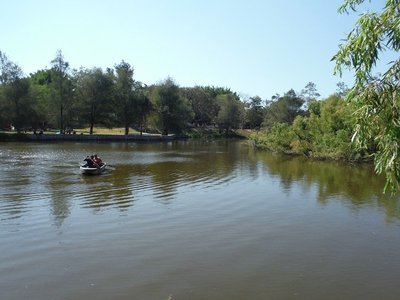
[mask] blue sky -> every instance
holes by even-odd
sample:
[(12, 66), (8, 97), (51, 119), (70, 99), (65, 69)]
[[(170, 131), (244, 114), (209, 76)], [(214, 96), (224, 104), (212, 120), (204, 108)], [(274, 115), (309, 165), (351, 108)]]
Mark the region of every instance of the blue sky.
[[(0, 44), (0, 50), (21, 67), (26, 74), (49, 66), (58, 49), (62, 50), (63, 55), (73, 68), (112, 67), (123, 59), (135, 67), (135, 79), (148, 84), (157, 83), (170, 75), (179, 86), (210, 85), (226, 87), (244, 96), (259, 96), (263, 99), (268, 99), (276, 93), (282, 94), (292, 88), (299, 93), (309, 81), (314, 82), (320, 94), (325, 97), (335, 92), (337, 82), (344, 81), (350, 86), (352, 82), (350, 73), (345, 73), (343, 79), (333, 75), (334, 64), (330, 60), (337, 50), (340, 42), (352, 28), (357, 18), (357, 13), (348, 15), (336, 13), (342, 0), (290, 0), (286, 1), (266, 0), (157, 0), (116, 0), (112, 1), (72, 0), (26, 0), (12, 1), (0, 0), (2, 10)], [(383, 6), (383, 0), (374, 1), (378, 8)]]

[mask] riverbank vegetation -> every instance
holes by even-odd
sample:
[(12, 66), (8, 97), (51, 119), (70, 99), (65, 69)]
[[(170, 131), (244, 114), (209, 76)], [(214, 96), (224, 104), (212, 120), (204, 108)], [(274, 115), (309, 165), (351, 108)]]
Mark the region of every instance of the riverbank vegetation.
[(351, 145), (351, 136), (354, 129), (352, 115), (354, 108), (343, 100), (348, 90), (343, 83), (339, 83), (337, 91), (331, 96), (325, 99), (318, 99), (320, 96), (314, 83), (309, 82), (301, 92), (290, 90), (282, 95), (276, 94), (269, 99), (262, 99), (258, 96), (244, 97), (226, 87), (203, 86), (181, 87), (170, 78), (156, 84), (148, 85), (134, 79), (134, 67), (124, 61), (104, 70), (100, 68), (86, 69), (72, 69), (59, 50), (51, 63), (51, 68), (38, 71), (25, 76), (19, 66), (10, 60), (5, 53), (0, 52), (1, 62), (0, 101), (0, 123), (3, 128), (12, 128), (17, 132), (48, 132), (84, 134), (101, 134), (107, 132), (118, 134), (131, 134), (156, 133), (164, 135), (174, 134), (185, 135), (192, 138), (247, 137), (254, 141), (255, 146), (275, 151), (303, 155), (310, 157), (349, 160), (364, 158), (369, 151), (357, 152)]
[(78, 69), (72, 69), (59, 50), (51, 63), (51, 68), (37, 71), (26, 76), (18, 65), (10, 60), (5, 53), (0, 52), (0, 127), (4, 130), (12, 129), (17, 132), (30, 131), (57, 132), (63, 134), (74, 132), (81, 133), (81, 128), (87, 128), (88, 134), (99, 134), (99, 128), (118, 129), (118, 133), (125, 134), (159, 133), (165, 135), (172, 134), (185, 134), (192, 137), (215, 136), (238, 136), (238, 130), (260, 131), (266, 128), (269, 132), (279, 124), (291, 125), (298, 116), (307, 118), (311, 110), (304, 104), (310, 102), (315, 114), (325, 100), (315, 100), (319, 95), (314, 84), (310, 82), (300, 94), (290, 90), (281, 97), (277, 94), (269, 99), (262, 99), (258, 96), (241, 96), (229, 88), (210, 86), (180, 87), (171, 77), (150, 86), (135, 79), (133, 66), (124, 61), (104, 70), (100, 68), (87, 69), (82, 67)]
[(354, 110), (353, 106), (343, 101), (348, 89), (342, 84), (338, 84), (338, 90), (331, 96), (325, 99), (320, 99), (315, 83), (309, 82), (300, 93), (290, 90), (281, 96), (277, 94), (268, 99), (262, 99), (258, 96), (243, 97), (227, 88), (208, 86), (180, 87), (170, 77), (154, 85), (147, 85), (134, 78), (134, 68), (128, 63), (123, 61), (105, 70), (99, 68), (72, 70), (59, 50), (52, 62), (52, 68), (38, 71), (27, 76), (23, 75), (22, 69), (10, 60), (5, 54), (1, 52), (0, 120), (3, 127), (14, 127), (15, 131), (49, 131), (63, 133), (75, 133), (102, 134), (100, 128), (108, 128), (109, 132), (124, 134), (135, 133), (184, 134), (193, 138), (238, 137), (238, 129), (246, 129), (251, 131), (250, 138), (254, 141), (256, 146), (274, 151), (304, 155), (309, 157), (351, 160), (360, 158), (364, 153), (356, 152), (351, 145), (351, 136), (354, 129), (352, 117)]
[[(298, 110), (296, 116), (288, 121), (288, 116), (294, 112), (282, 112), (277, 121), (266, 126), (265, 130), (252, 134), (251, 137), (257, 146), (278, 152), (303, 155), (309, 157), (320, 159), (351, 160), (357, 160), (368, 157), (368, 151), (361, 152), (352, 147), (351, 139), (354, 127), (353, 118), (354, 108), (345, 102), (343, 98), (338, 95), (333, 95), (322, 101), (311, 100), (308, 104), (308, 109), (304, 111)], [(271, 120), (267, 117), (266, 122)]]

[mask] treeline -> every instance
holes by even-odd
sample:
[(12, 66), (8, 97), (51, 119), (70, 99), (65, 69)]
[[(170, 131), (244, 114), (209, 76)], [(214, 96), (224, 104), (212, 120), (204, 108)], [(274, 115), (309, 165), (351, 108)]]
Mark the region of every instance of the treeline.
[(7, 57), (5, 53), (0, 52), (0, 127), (4, 128), (12, 126), (17, 132), (28, 128), (34, 130), (57, 129), (62, 133), (69, 132), (76, 128), (89, 127), (92, 135), (94, 126), (123, 127), (127, 135), (132, 127), (141, 132), (148, 130), (158, 132), (166, 135), (172, 133), (183, 133), (191, 128), (211, 126), (223, 132), (228, 132), (232, 129), (242, 127), (245, 116), (245, 104), (236, 93), (227, 88), (208, 86), (204, 87), (200, 86), (184, 88), (179, 87), (170, 77), (155, 85), (147, 85), (135, 79), (133, 66), (124, 61), (104, 70), (100, 68), (88, 68), (72, 69), (59, 50), (51, 63), (51, 68), (37, 71), (25, 77), (21, 68)]
[(344, 83), (339, 83), (335, 94), (323, 100), (317, 100), (320, 96), (314, 83), (309, 82), (300, 93), (290, 90), (283, 95), (276, 94), (268, 100), (263, 100), (258, 96), (242, 99), (228, 88), (209, 86), (179, 87), (170, 77), (155, 85), (147, 85), (134, 78), (134, 68), (124, 60), (110, 68), (72, 69), (59, 50), (51, 63), (51, 69), (40, 70), (25, 77), (21, 68), (10, 60), (4, 53), (0, 52), (0, 126), (5, 127), (12, 125), (18, 132), (27, 128), (34, 130), (56, 129), (63, 133), (78, 128), (88, 127), (91, 135), (95, 126), (116, 127), (123, 127), (127, 135), (132, 127), (141, 133), (146, 131), (157, 132), (165, 135), (173, 133), (186, 133), (195, 127), (216, 130), (226, 135), (233, 129), (255, 129), (256, 133), (250, 135), (257, 145), (275, 151), (299, 154), (320, 158), (354, 159), (363, 154), (353, 150), (350, 143), (353, 130), (352, 112), (355, 110), (343, 100), (348, 90)]

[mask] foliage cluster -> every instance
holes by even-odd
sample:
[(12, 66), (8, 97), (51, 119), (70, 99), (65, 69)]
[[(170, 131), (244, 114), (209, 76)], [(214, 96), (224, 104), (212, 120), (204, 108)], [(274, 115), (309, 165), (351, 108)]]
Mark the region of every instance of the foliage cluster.
[[(400, 187), (400, 153), (399, 148), (400, 126), (400, 96), (399, 92), (400, 80), (400, 61), (398, 54), (400, 47), (400, 13), (398, 0), (386, 0), (383, 8), (379, 11), (374, 11), (366, 7), (370, 1), (358, 0), (345, 0), (339, 9), (339, 13), (347, 13), (351, 11), (363, 10), (354, 28), (347, 36), (346, 40), (339, 46), (339, 50), (333, 58), (336, 64), (335, 71), (341, 75), (344, 68), (354, 71), (355, 83), (346, 99), (356, 107), (355, 115), (356, 123), (354, 138), (355, 144), (359, 149), (367, 149), (372, 142), (377, 146), (374, 152), (375, 168), (378, 173), (385, 173), (388, 180), (386, 185), (393, 191), (398, 191)], [(387, 60), (387, 56), (392, 56), (396, 58), (391, 60), (384, 66), (383, 71), (376, 69), (377, 64), (383, 57), (383, 61)]]
[(329, 97), (323, 101), (319, 101), (313, 100), (309, 102), (307, 111), (297, 115), (292, 122), (277, 122), (263, 131), (256, 133), (251, 136), (257, 146), (269, 149), (273, 151), (303, 155), (314, 158), (321, 159), (326, 158), (340, 160), (350, 160), (359, 159), (367, 153), (356, 152), (352, 147), (351, 140), (353, 129), (352, 115), (355, 109), (346, 103), (338, 94)]

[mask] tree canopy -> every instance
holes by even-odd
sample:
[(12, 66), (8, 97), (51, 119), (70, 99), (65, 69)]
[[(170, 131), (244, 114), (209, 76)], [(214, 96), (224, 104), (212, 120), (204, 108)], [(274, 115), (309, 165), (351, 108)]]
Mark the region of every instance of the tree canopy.
[(152, 100), (158, 116), (158, 125), (163, 135), (168, 135), (171, 131), (181, 133), (187, 126), (192, 117), (192, 111), (186, 98), (183, 97), (178, 85), (174, 82), (172, 78), (168, 78), (152, 89)]
[(276, 123), (285, 123), (289, 125), (293, 122), (296, 116), (304, 113), (302, 107), (304, 103), (304, 99), (296, 94), (294, 90), (290, 90), (285, 93), (283, 97), (274, 98), (275, 101), (271, 101), (268, 106), (267, 106), (263, 125), (266, 127), (272, 127)]

